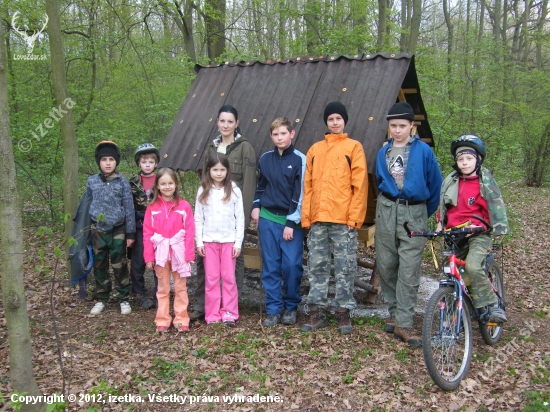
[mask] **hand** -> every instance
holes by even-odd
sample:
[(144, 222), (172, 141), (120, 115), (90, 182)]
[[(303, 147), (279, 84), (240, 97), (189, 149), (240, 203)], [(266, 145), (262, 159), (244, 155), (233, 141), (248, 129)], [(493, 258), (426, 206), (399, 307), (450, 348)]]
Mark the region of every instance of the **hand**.
[(355, 229), (355, 227), (348, 225), (348, 230), (351, 231)]
[(289, 241), (293, 239), (293, 233), (294, 229), (289, 227), (285, 227), (283, 233), (283, 238), (285, 241)]
[(191, 261), (186, 262), (190, 264), (190, 265), (194, 265), (195, 263), (195, 261), (193, 260)]
[(147, 269), (152, 270), (154, 270), (154, 262), (147, 262), (146, 265)]
[(197, 254), (202, 257), (204, 258), (205, 256), (205, 250), (204, 246), (200, 247), (197, 247), (196, 250)]
[(251, 213), (251, 218), (257, 228), (258, 228), (259, 222), (260, 208), (254, 208)]
[(126, 242), (126, 246), (127, 248), (131, 248), (135, 241), (135, 239), (127, 239)]
[(234, 247), (233, 249), (232, 258), (236, 258), (240, 255), (241, 251), (241, 249), (240, 248), (236, 248)]
[(441, 221), (440, 223), (439, 221), (436, 229), (437, 232), (441, 232), (443, 229)]

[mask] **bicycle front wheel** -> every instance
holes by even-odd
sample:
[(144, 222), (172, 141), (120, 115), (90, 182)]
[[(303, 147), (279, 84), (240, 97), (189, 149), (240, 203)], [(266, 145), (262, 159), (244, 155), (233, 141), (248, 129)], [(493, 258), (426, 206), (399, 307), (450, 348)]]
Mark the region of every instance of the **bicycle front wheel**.
[[(494, 345), (500, 341), (503, 330), (503, 323), (488, 323), (480, 320), (479, 323), (480, 333), (484, 341), (489, 345)], [(498, 293), (497, 300), (499, 307), (503, 308), (504, 298), (504, 292), (503, 275), (497, 263), (493, 260), (487, 269), (487, 274), (490, 281)]]
[(442, 389), (448, 391), (456, 389), (463, 378), (467, 375), (471, 361), (472, 353), (472, 332), (470, 315), (467, 305), (463, 304), (459, 329), (459, 312), (458, 303), (455, 299), (455, 291), (453, 287), (446, 286), (440, 288), (431, 296), (426, 309), (423, 324), (423, 353), (426, 366), (433, 381)]

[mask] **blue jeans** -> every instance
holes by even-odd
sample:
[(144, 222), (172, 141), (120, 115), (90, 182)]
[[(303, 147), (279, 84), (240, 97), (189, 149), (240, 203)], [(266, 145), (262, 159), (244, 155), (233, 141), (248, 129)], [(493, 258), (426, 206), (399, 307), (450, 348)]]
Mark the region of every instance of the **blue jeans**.
[[(267, 314), (281, 314), (284, 309), (288, 311), (296, 310), (301, 301), (300, 288), (303, 271), (302, 261), (304, 233), (303, 229), (294, 229), (293, 239), (287, 242), (283, 238), (284, 226), (260, 217), (259, 226), (259, 233), (261, 245), (262, 263), (262, 281), (266, 296), (266, 302)], [(280, 286), (283, 279), (283, 287)]]

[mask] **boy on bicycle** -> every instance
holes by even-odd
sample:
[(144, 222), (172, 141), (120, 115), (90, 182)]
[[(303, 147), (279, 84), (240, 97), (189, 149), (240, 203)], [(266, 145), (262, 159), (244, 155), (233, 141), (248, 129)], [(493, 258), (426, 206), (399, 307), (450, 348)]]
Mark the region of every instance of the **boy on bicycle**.
[[(441, 231), (443, 227), (450, 228), (468, 221), (472, 222), (469, 227), (487, 227), (477, 217), (479, 216), (493, 227), (493, 235), (497, 236), (507, 234), (509, 230), (505, 206), (498, 185), (489, 171), (481, 166), (486, 156), (486, 149), (481, 139), (472, 135), (463, 135), (451, 143), (451, 153), (455, 161), (453, 166), (455, 170), (446, 177), (441, 187), (439, 219), (437, 231)], [(498, 322), (506, 322), (507, 318), (504, 309), (498, 307), (496, 298), (491, 285), (484, 271), (486, 258), (491, 250), (493, 241), (488, 231), (476, 236), (469, 236), (456, 255), (466, 261), (466, 272), (464, 278), (466, 285), (470, 285), (473, 303), (476, 309), (488, 307), (489, 321)]]

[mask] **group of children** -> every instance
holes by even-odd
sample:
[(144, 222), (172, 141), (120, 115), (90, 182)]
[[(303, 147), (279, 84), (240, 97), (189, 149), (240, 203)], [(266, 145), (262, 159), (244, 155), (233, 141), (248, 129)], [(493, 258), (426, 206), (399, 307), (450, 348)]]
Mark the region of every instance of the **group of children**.
[[(353, 295), (358, 231), (365, 219), (368, 187), (366, 158), (362, 144), (343, 133), (349, 114), (341, 102), (330, 102), (324, 109), (323, 117), (329, 132), (309, 149), (305, 157), (292, 143), (295, 133), (291, 121), (280, 117), (271, 123), (270, 136), (275, 148), (261, 155), (257, 163), (252, 146), (240, 134), (237, 111), (231, 106), (223, 106), (218, 113), (217, 123), (220, 134), (207, 149), (194, 214), (190, 204), (178, 195), (178, 177), (171, 168), (162, 168), (155, 172), (161, 153), (152, 144), (143, 144), (135, 151), (135, 161), (142, 171), (128, 181), (116, 172), (121, 153), (113, 141), (101, 141), (94, 154), (101, 171), (88, 179), (87, 190), (91, 198), (92, 242), (95, 258), (95, 297), (98, 301), (90, 312), (97, 315), (103, 311), (112, 287), (108, 273), (109, 253), (122, 314), (132, 312), (128, 300), (131, 286), (139, 304), (147, 309), (157, 306), (155, 322), (158, 333), (166, 332), (172, 325), (180, 332), (188, 332), (190, 320), (204, 318), (208, 324), (221, 323), (234, 328), (239, 317), (238, 298), (243, 285), (244, 267), (242, 251), (245, 229), (251, 219), (258, 229), (262, 260), (262, 281), (266, 296), (267, 317), (262, 324), (266, 327), (295, 324), (303, 272), (302, 264), (304, 229), (308, 229), (308, 270), (310, 289), (304, 309), (308, 317), (300, 330), (313, 331), (327, 326), (328, 292), (332, 248), (336, 286), (334, 303), (339, 332), (346, 335), (353, 331), (349, 312), (357, 306)], [(480, 167), (486, 154), (483, 144), (476, 136), (463, 136), (452, 143), (451, 152), (455, 160), (455, 171), (443, 182), (437, 161), (430, 147), (413, 134), (414, 112), (409, 104), (401, 102), (392, 106), (387, 117), (391, 137), (378, 153), (376, 171), (378, 193), (375, 244), (382, 291), (389, 304), (390, 317), (385, 330), (412, 346), (421, 346), (421, 340), (411, 329), (420, 278), (420, 267), (425, 241), (421, 238), (408, 238), (403, 227), (406, 220), (413, 231), (426, 229), (428, 217), (440, 208), (438, 229), (447, 228), (467, 220), (478, 226), (484, 224), (471, 218), (477, 214), (494, 226), (496, 235), (507, 233), (506, 213), (498, 187), (487, 169)], [(470, 239), (461, 251), (465, 255), (476, 308), (487, 306), (492, 321), (506, 322), (504, 310), (496, 306), (491, 286), (483, 273), (484, 260), (491, 245), (491, 236), (487, 233)], [(194, 311), (188, 314), (189, 301), (186, 282), (196, 259), (197, 283)], [(146, 296), (143, 278), (145, 267), (155, 270), (155, 289), (152, 300)], [(170, 272), (174, 280), (174, 319), (170, 314)], [(127, 272), (126, 247), (132, 249), (131, 276)]]

